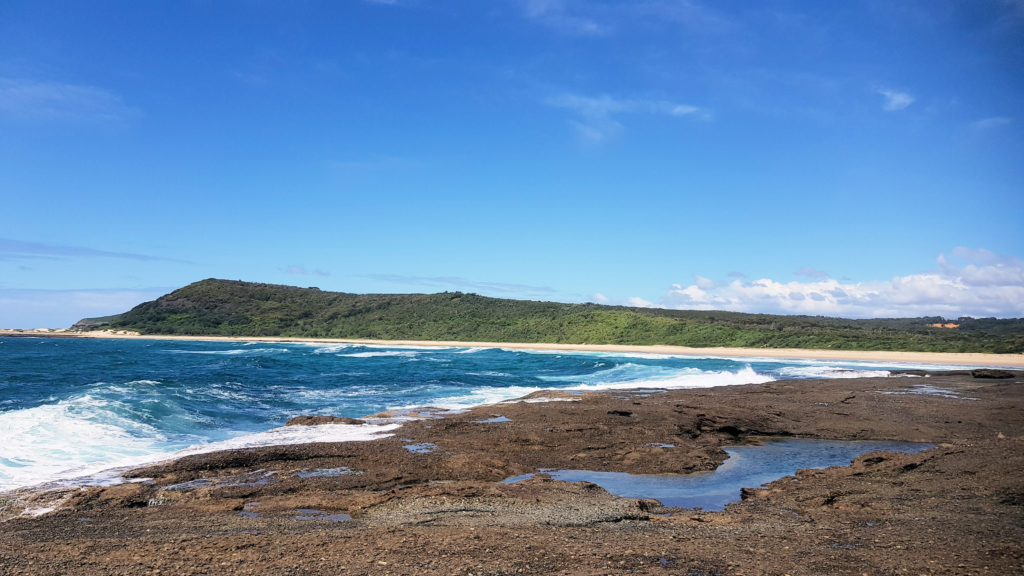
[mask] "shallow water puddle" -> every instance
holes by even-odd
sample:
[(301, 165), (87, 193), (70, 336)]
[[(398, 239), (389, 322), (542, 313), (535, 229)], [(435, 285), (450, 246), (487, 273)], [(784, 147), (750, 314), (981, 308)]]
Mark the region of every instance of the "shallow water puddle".
[(893, 391), (883, 391), (882, 394), (893, 395), (915, 395), (936, 396), (946, 398), (952, 398), (968, 400), (975, 400), (977, 398), (965, 397), (956, 391), (924, 384), (916, 385), (909, 389)]
[(256, 470), (247, 474), (229, 477), (219, 478), (201, 478), (164, 487), (164, 490), (171, 491), (186, 491), (206, 487), (247, 487), (262, 486), (276, 482), (277, 471)]
[(314, 469), (311, 470), (305, 469), (294, 474), (295, 476), (306, 479), (320, 477), (337, 477), (349, 475), (359, 475), (364, 472), (347, 467), (338, 467), (336, 468)]
[(245, 504), (244, 503), (242, 511), (238, 512), (237, 516), (253, 518), (257, 518), (261, 516), (260, 513), (255, 511), (257, 509), (261, 506), (261, 502), (249, 502)]
[[(727, 503), (740, 500), (740, 490), (745, 487), (754, 488), (795, 473), (797, 469), (849, 465), (852, 460), (865, 453), (878, 450), (917, 453), (930, 448), (931, 444), (884, 441), (830, 441), (799, 439), (777, 439), (754, 445), (725, 447), (729, 457), (716, 471), (684, 475), (638, 475), (623, 473), (576, 470), (564, 470), (542, 471), (558, 481), (587, 481), (598, 485), (614, 495), (632, 498), (652, 498), (660, 501), (667, 507), (698, 508), (723, 511)], [(534, 474), (528, 474), (507, 479), (505, 483), (513, 483), (527, 479)]]
[(486, 424), (489, 423), (502, 423), (511, 421), (508, 417), (501, 415), (495, 415), (486, 419), (476, 420), (473, 422)]
[(436, 445), (432, 443), (428, 443), (424, 443), (412, 444), (407, 444), (403, 447), (411, 453), (416, 454), (425, 454), (433, 452), (437, 449)]
[(344, 513), (336, 513), (330, 514), (320, 510), (310, 509), (299, 509), (295, 511), (300, 515), (293, 517), (297, 520), (317, 520), (337, 522), (351, 521), (351, 516)]

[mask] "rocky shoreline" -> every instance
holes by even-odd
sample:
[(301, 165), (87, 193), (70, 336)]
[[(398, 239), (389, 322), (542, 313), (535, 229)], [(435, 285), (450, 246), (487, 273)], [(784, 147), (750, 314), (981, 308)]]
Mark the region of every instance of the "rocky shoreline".
[[(676, 391), (613, 391), (579, 394), (544, 392), (512, 402), (407, 422), (391, 437), (371, 441), (262, 448), (197, 455), (128, 473), (134, 481), (114, 486), (27, 493), (0, 499), (0, 574), (741, 574), (1024, 574), (1024, 373), (934, 372), (886, 378), (780, 381), (765, 384)], [(722, 512), (666, 508), (653, 499), (618, 498), (591, 483), (555, 481), (541, 473), (513, 485), (502, 480), (547, 469), (574, 469), (668, 475), (715, 469), (727, 457), (722, 447), (778, 436), (843, 440), (895, 440), (932, 443), (936, 447), (916, 454), (869, 452), (845, 467), (802, 471), (745, 494)], [(35, 517), (19, 515), (27, 508), (50, 506), (57, 510)], [(328, 419), (311, 417), (295, 425), (325, 425)]]

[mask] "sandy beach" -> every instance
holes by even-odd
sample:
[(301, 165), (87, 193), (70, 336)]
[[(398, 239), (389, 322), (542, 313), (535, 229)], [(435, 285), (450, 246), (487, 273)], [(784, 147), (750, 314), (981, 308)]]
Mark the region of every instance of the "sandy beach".
[[(540, 392), (525, 400), (478, 407), (468, 412), (406, 422), (395, 436), (370, 441), (257, 448), (198, 455), (128, 473), (133, 482), (114, 486), (9, 495), (0, 504), (0, 575), (97, 574), (415, 574), (458, 575), (564, 574), (810, 575), (833, 574), (1024, 574), (1024, 373), (954, 371), (902, 377), (788, 381), (692, 390), (583, 393)], [(569, 469), (656, 475), (714, 470), (727, 458), (723, 448), (760, 438), (912, 441), (932, 444), (921, 453), (868, 452), (847, 465), (799, 472), (743, 494), (721, 511), (667, 507), (653, 498), (618, 498), (592, 483), (556, 481), (542, 471)], [(21, 510), (54, 506), (52, 513), (19, 517)], [(316, 425), (331, 419), (309, 418), (295, 424)], [(513, 485), (502, 480), (539, 471)]]
[(474, 347), (518, 349), (586, 351), (620, 353), (640, 353), (681, 355), (705, 357), (818, 359), (920, 364), (991, 367), (1024, 368), (1024, 354), (944, 353), (922, 352), (835, 350), (753, 348), (730, 348), (718, 347), (698, 348), (654, 345), (649, 346), (578, 344), (472, 342), (462, 341), (434, 341), (338, 339), (270, 337), (241, 337), (142, 335), (126, 332), (97, 331), (83, 332), (31, 330), (26, 331), (0, 330), (0, 336), (48, 336), (67, 337), (213, 341), (240, 341), (287, 342), (341, 344), (347, 343), (380, 346)]

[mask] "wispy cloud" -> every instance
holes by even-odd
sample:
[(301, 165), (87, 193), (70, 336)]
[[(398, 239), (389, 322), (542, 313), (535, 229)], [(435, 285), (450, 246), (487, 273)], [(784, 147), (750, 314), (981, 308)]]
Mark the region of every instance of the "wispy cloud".
[(10, 78), (0, 78), (0, 116), (20, 121), (37, 122), (65, 122), (99, 124), (118, 124), (126, 122), (139, 114), (138, 110), (129, 106), (115, 93), (94, 86)]
[(366, 278), (410, 286), (420, 286), (435, 289), (454, 290), (474, 292), (513, 294), (550, 294), (556, 292), (553, 288), (545, 286), (536, 286), (521, 284), (496, 282), (476, 281), (460, 277), (434, 276), (422, 276), (383, 274), (363, 276)]
[(1013, 119), (1009, 117), (1002, 116), (990, 117), (971, 122), (970, 127), (975, 130), (983, 131), (1007, 126), (1013, 123)]
[(291, 265), (283, 269), (284, 272), (291, 275), (307, 276), (311, 275), (324, 277), (331, 276), (330, 272), (319, 269), (315, 269), (311, 270), (299, 265)]
[(829, 277), (828, 273), (809, 266), (803, 266), (793, 273), (795, 275), (815, 279), (824, 279)]
[(851, 317), (964, 316), (985, 317), (989, 316), (1014, 317), (1024, 316), (1024, 260), (995, 254), (985, 250), (972, 250), (960, 247), (937, 258), (938, 269), (894, 278), (888, 281), (844, 282), (829, 278), (814, 279), (807, 281), (785, 282), (764, 278), (751, 282), (736, 280), (723, 284), (710, 283), (701, 278), (689, 285), (674, 284), (660, 303), (666, 307), (684, 309), (711, 309), (747, 312), (822, 315)]
[(699, 115), (703, 110), (695, 106), (659, 100), (641, 99), (627, 99), (615, 98), (606, 94), (592, 97), (569, 93), (564, 93), (559, 95), (548, 98), (545, 102), (550, 106), (572, 110), (583, 116), (590, 117), (606, 117), (619, 113), (632, 112), (641, 113), (660, 114), (679, 117)]
[(22, 241), (8, 238), (0, 238), (0, 260), (49, 259), (88, 258), (96, 257), (125, 259), (143, 261), (155, 261), (187, 263), (183, 260), (158, 256), (126, 252), (108, 251), (79, 246), (64, 245)]
[(609, 33), (611, 28), (600, 23), (591, 17), (580, 15), (576, 9), (564, 0), (523, 0), (522, 5), (524, 15), (531, 20), (564, 33), (582, 36), (601, 36)]
[(915, 99), (910, 93), (888, 89), (881, 89), (877, 92), (884, 98), (883, 109), (890, 112), (899, 111), (905, 109), (915, 102)]
[(626, 299), (627, 305), (635, 307), (650, 308), (655, 307), (654, 303), (639, 297), (631, 297)]
[(714, 8), (693, 0), (647, 0), (631, 2), (597, 2), (585, 0), (517, 0), (521, 7), (523, 16), (533, 22), (566, 35), (578, 36), (601, 37), (613, 35), (623, 23), (656, 22), (684, 28), (687, 35), (718, 34), (736, 29), (735, 23), (719, 14)]
[(545, 105), (571, 111), (577, 118), (572, 122), (581, 137), (587, 141), (600, 142), (620, 133), (624, 127), (615, 117), (624, 114), (651, 114), (675, 117), (692, 117), (706, 119), (711, 118), (707, 110), (691, 105), (661, 100), (616, 98), (606, 94), (595, 96), (588, 96), (570, 93), (562, 93), (545, 99)]
[(691, 0), (644, 0), (646, 1), (624, 3), (622, 7), (638, 17), (684, 25), (689, 33), (717, 33), (734, 30), (737, 24), (717, 11), (717, 3), (703, 3)]

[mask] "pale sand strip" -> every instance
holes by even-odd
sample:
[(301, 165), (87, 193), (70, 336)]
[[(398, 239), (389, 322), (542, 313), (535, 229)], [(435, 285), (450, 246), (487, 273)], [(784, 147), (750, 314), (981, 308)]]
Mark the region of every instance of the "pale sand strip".
[[(200, 341), (283, 342), (338, 344), (361, 344), (379, 346), (410, 346), (465, 347), (634, 353), (668, 354), (704, 357), (771, 358), (866, 361), (885, 363), (901, 363), (993, 367), (1024, 368), (1024, 354), (947, 353), (802, 349), (738, 348), (712, 347), (700, 348), (660, 345), (641, 346), (635, 345), (554, 344), (542, 343), (511, 343), (444, 341), (383, 340), (270, 337), (166, 336), (127, 334), (97, 331), (80, 333), (66, 332), (52, 335), (82, 337), (119, 338)], [(0, 336), (13, 333), (1, 329)]]

